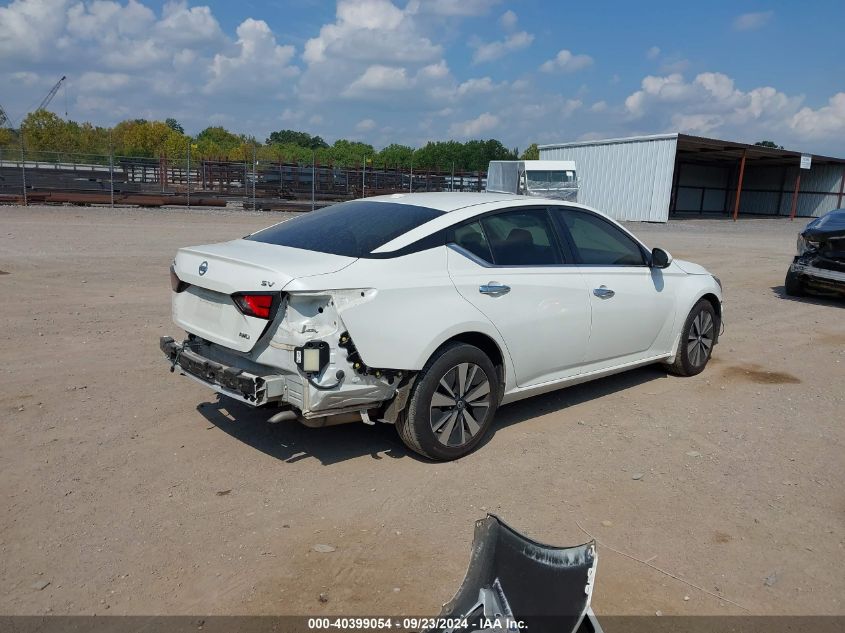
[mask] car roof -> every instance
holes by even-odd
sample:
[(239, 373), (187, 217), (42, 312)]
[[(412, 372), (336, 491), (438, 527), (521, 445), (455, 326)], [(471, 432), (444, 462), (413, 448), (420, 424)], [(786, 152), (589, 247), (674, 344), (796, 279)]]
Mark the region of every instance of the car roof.
[(543, 203), (588, 208), (583, 205), (566, 201), (505, 193), (475, 192), (423, 192), (419, 193), (401, 193), (371, 197), (365, 199), (370, 201), (410, 205), (424, 207), (444, 212), (452, 212), (472, 206), (491, 203), (511, 202), (517, 205), (531, 205)]

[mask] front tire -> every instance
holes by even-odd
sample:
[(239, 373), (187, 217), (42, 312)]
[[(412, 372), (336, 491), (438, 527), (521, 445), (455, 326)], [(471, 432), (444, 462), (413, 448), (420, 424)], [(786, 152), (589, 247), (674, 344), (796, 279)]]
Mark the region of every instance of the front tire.
[(473, 451), (482, 440), (489, 429), (498, 406), (500, 390), (496, 369), (486, 354), (478, 348), (471, 345), (455, 342), (439, 348), (418, 375), (407, 407), (396, 424), (400, 437), (408, 448), (430, 459), (444, 461), (457, 459)]
[(719, 319), (713, 306), (707, 299), (701, 299), (692, 309), (685, 322), (674, 362), (666, 365), (668, 372), (680, 376), (692, 376), (701, 373), (707, 365), (718, 337)]
[(805, 296), (806, 294), (805, 288), (798, 275), (791, 270), (789, 270), (786, 275), (784, 285), (785, 292), (788, 296), (799, 297)]

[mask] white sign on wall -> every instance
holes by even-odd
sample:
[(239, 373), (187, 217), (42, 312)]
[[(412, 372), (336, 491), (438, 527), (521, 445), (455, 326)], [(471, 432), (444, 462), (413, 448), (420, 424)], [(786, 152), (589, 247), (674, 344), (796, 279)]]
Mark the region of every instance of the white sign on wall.
[(811, 169), (812, 155), (808, 154), (802, 154), (800, 160), (800, 169)]

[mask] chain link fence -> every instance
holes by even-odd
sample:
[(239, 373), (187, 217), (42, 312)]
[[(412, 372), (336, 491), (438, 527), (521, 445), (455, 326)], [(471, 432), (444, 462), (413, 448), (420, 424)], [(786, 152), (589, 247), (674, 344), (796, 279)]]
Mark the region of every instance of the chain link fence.
[(0, 203), (19, 204), (88, 204), (156, 206), (235, 206), (250, 210), (309, 210), (337, 201), (391, 193), (431, 191), (483, 191), (486, 184), (486, 173), (375, 167), (370, 164), (347, 166), (318, 164), (315, 159), (309, 164), (257, 160), (255, 147), (249, 161), (197, 159), (188, 150), (182, 158), (149, 158), (39, 151), (3, 147), (0, 151)]

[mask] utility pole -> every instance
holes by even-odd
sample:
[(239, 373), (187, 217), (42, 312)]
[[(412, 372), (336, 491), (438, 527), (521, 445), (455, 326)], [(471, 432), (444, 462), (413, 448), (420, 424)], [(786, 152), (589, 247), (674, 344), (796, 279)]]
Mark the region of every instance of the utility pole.
[(362, 160), (362, 193), (361, 197), (364, 198), (365, 196), (365, 183), (366, 161), (366, 156), (364, 156)]
[(411, 157), (410, 170), (409, 189), (409, 193), (413, 193), (413, 164), (414, 150), (412, 150)]
[(316, 170), (316, 150), (312, 150), (312, 172), (311, 195), (311, 211), (313, 212), (315, 209), (315, 192)]

